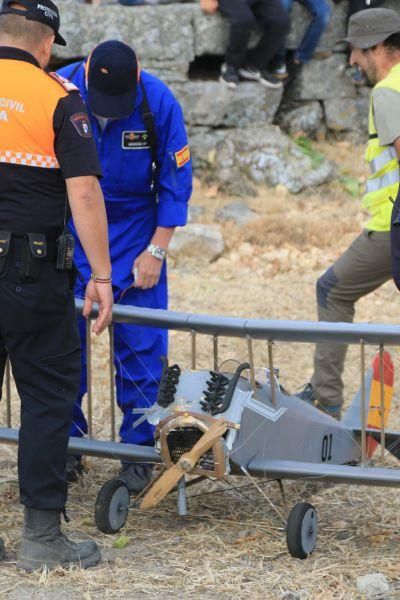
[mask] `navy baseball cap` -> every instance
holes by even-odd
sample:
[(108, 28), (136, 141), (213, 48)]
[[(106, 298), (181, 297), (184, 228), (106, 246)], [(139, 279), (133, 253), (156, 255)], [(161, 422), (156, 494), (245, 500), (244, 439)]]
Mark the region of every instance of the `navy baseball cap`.
[[(57, 6), (50, 0), (3, 0), (0, 9), (0, 15), (13, 14), (22, 16), (29, 20), (38, 22), (48, 26), (54, 31), (55, 35), (54, 43), (59, 45), (66, 46), (67, 44), (63, 37), (59, 34), (60, 20), (59, 12)], [(20, 9), (14, 5), (21, 6)]]
[(135, 51), (129, 46), (119, 41), (112, 40), (102, 43), (94, 49), (88, 59), (87, 72), (88, 101), (91, 112), (100, 117), (118, 119), (127, 117), (133, 113), (137, 94), (137, 87), (140, 71), (137, 57)]

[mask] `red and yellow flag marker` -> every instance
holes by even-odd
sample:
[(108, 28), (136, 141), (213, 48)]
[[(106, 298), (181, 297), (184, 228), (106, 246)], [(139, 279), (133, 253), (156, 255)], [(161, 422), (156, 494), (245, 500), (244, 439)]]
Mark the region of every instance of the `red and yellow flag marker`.
[[(379, 352), (375, 357), (372, 364), (373, 373), (373, 377), (370, 390), (369, 407), (369, 411), (367, 421), (367, 427), (373, 429), (380, 430), (382, 425), (381, 402), (382, 390), (383, 392), (383, 404), (384, 410), (383, 421), (386, 429), (388, 421), (393, 394), (394, 378), (394, 366), (391, 356), (389, 352), (384, 351), (382, 356), (383, 360), (383, 391), (381, 386), (380, 365), (380, 357)], [(371, 458), (378, 444), (372, 437), (367, 435), (367, 457)]]

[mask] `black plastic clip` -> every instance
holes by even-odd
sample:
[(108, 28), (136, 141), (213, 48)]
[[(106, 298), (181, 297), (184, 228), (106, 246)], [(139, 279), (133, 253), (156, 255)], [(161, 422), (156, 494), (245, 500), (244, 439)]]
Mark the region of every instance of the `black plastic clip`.
[(8, 269), (9, 256), (8, 256), (10, 248), (11, 236), (11, 232), (0, 231), (0, 278), (4, 278), (6, 276)]

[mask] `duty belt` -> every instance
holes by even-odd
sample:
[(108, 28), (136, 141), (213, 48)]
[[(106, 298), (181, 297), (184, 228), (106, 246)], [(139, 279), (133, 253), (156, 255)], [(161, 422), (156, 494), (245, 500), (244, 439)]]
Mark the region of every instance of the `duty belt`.
[(30, 248), (32, 255), (36, 258), (45, 262), (56, 262), (57, 256), (57, 247), (55, 242), (46, 240), (46, 237), (39, 234), (28, 234), (25, 236), (18, 234), (11, 233), (9, 241), (7, 239), (8, 232), (4, 232), (0, 231), (0, 256), (3, 256), (7, 249), (9, 243), (9, 252), (14, 255), (21, 255), (24, 246), (28, 246)]
[(36, 280), (39, 276), (41, 271), (41, 267), (44, 262), (57, 263), (57, 244), (46, 240), (46, 236), (42, 234), (28, 233), (24, 236), (6, 231), (0, 231), (0, 279), (7, 275), (11, 259), (17, 259), (18, 263), (14, 265), (18, 267), (20, 277), (24, 280), (31, 281)]

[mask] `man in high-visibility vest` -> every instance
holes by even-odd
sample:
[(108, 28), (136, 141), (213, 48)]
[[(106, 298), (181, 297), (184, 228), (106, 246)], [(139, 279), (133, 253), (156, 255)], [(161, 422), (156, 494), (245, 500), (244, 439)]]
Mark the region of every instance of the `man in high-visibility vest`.
[[(375, 86), (372, 91), (369, 121), (369, 140), (366, 153), (366, 160), (370, 167), (371, 173), (367, 181), (362, 205), (370, 214), (370, 218), (361, 233), (350, 246), (318, 280), (316, 288), (319, 320), (333, 322), (353, 322), (356, 301), (376, 289), (392, 277), (390, 229), (393, 204), (391, 199), (396, 199), (399, 191), (400, 123), (400, 15), (391, 9), (371, 8), (357, 13), (351, 17), (346, 40), (350, 45), (350, 63), (358, 66)], [(345, 344), (317, 344), (314, 360), (314, 375), (299, 396), (305, 400), (312, 402), (336, 418), (340, 418), (343, 396), (342, 375), (347, 348)]]

